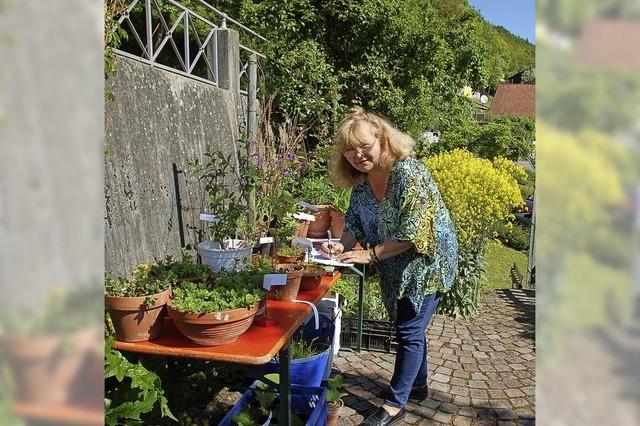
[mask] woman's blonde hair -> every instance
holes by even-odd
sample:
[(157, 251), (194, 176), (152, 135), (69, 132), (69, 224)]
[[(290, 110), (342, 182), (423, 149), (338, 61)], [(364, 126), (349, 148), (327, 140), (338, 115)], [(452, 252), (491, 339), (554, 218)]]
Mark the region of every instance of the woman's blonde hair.
[(386, 171), (391, 171), (397, 161), (413, 156), (414, 141), (411, 137), (393, 127), (388, 120), (374, 113), (367, 112), (360, 107), (352, 107), (341, 123), (334, 138), (334, 152), (332, 164), (337, 182), (345, 186), (352, 187), (366, 174), (355, 169), (343, 155), (344, 152), (362, 146), (364, 142), (361, 135), (363, 125), (369, 125), (380, 142), (381, 146), (381, 154), (377, 165)]

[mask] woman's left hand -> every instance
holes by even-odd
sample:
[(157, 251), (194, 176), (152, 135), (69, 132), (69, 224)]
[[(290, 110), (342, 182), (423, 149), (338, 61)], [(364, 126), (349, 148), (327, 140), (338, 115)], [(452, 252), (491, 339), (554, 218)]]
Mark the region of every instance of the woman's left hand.
[(353, 250), (341, 254), (336, 256), (336, 260), (345, 263), (364, 264), (368, 264), (372, 263), (372, 255), (371, 250)]

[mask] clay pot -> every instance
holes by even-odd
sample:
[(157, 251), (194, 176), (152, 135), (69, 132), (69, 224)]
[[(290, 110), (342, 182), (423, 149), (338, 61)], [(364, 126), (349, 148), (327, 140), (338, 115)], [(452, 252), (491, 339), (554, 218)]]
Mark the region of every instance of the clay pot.
[(327, 412), (328, 416), (326, 426), (335, 426), (340, 416), (344, 403), (341, 398), (336, 401), (327, 403)]
[(312, 290), (317, 288), (321, 282), (324, 271), (323, 267), (318, 267), (314, 265), (311, 265), (310, 271), (305, 267), (301, 281), (300, 290)]
[(296, 298), (299, 290), (302, 277), (304, 270), (302, 265), (288, 263), (286, 264), (276, 264), (276, 274), (279, 268), (291, 267), (295, 267), (295, 270), (291, 272), (287, 272), (287, 281), (285, 286), (275, 286), (272, 290), (268, 292), (268, 299), (290, 302)]
[(136, 297), (121, 297), (105, 295), (105, 301), (115, 329), (117, 340), (128, 342), (136, 342), (149, 340), (158, 337), (162, 331), (164, 320), (164, 307), (169, 299), (170, 295), (170, 288), (163, 292), (153, 295), (155, 301), (155, 305), (149, 308), (143, 307), (146, 296)]
[(306, 238), (307, 236), (310, 223), (309, 221), (303, 220), (305, 221), (300, 221), (299, 224), (296, 234), (297, 237), (301, 237)]
[(345, 214), (339, 212), (334, 209), (330, 210), (331, 224), (330, 228), (333, 237), (338, 238), (342, 236), (344, 230), (345, 220)]
[(279, 254), (277, 254), (277, 263), (280, 264), (293, 264), (304, 259), (304, 254), (297, 256), (287, 256)]
[[(0, 341), (0, 349), (5, 355), (14, 377), (17, 393), (17, 401), (34, 404), (59, 404), (69, 402), (73, 397), (72, 385), (82, 377), (86, 369), (85, 360), (88, 352), (95, 343), (86, 337), (90, 334), (95, 334), (97, 328), (79, 331), (69, 336), (57, 336), (3, 337)], [(101, 356), (99, 361), (101, 376), (103, 377), (103, 361)]]
[(310, 223), (307, 233), (307, 237), (314, 238), (325, 238), (327, 235), (327, 230), (329, 229), (331, 222), (331, 216), (330, 214), (331, 206), (327, 205), (317, 205), (316, 207), (320, 208), (320, 211), (312, 214), (315, 216), (315, 221)]
[(255, 303), (251, 308), (241, 308), (225, 311), (204, 314), (188, 313), (177, 310), (172, 307), (171, 300), (167, 305), (168, 313), (174, 322), (179, 331), (196, 344), (204, 346), (218, 346), (234, 342), (242, 334), (250, 327), (258, 310), (259, 302)]

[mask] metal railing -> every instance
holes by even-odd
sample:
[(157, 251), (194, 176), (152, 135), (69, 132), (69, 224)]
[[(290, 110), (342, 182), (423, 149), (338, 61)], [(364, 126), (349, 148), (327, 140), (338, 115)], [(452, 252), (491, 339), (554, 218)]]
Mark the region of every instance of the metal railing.
[[(263, 41), (267, 41), (263, 36), (248, 28), (202, 0), (195, 0), (208, 11), (207, 15), (216, 15), (221, 18), (221, 25), (216, 25), (209, 17), (195, 11), (175, 0), (133, 0), (119, 18), (118, 22), (136, 42), (140, 50), (137, 54), (130, 50), (113, 49), (121, 55), (210, 84), (219, 86), (217, 33), (218, 29), (227, 29), (227, 23), (231, 23), (243, 31)], [(265, 58), (262, 54), (240, 43), (239, 48), (250, 55), (254, 54), (258, 57)], [(167, 55), (161, 56), (170, 45), (176, 57), (170, 56), (174, 63), (170, 64), (166, 62)], [(241, 70), (239, 79), (246, 75), (246, 64)], [(195, 44), (195, 51), (191, 50)]]

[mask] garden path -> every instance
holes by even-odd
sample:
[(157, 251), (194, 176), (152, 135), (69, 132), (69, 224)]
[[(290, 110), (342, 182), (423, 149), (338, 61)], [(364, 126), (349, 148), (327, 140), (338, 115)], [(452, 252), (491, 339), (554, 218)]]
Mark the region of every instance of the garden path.
[[(456, 320), (438, 315), (434, 316), (427, 332), (430, 369), (429, 388), (429, 397), (420, 403), (410, 402), (407, 406), (406, 424), (423, 425), (441, 424), (464, 425), (535, 425), (535, 290), (504, 290), (485, 291), (481, 314), (469, 320)], [(382, 402), (381, 396), (392, 375), (395, 354), (363, 351), (360, 354), (341, 351), (334, 361), (334, 371), (342, 374), (345, 380), (345, 405), (339, 425), (357, 425)]]

